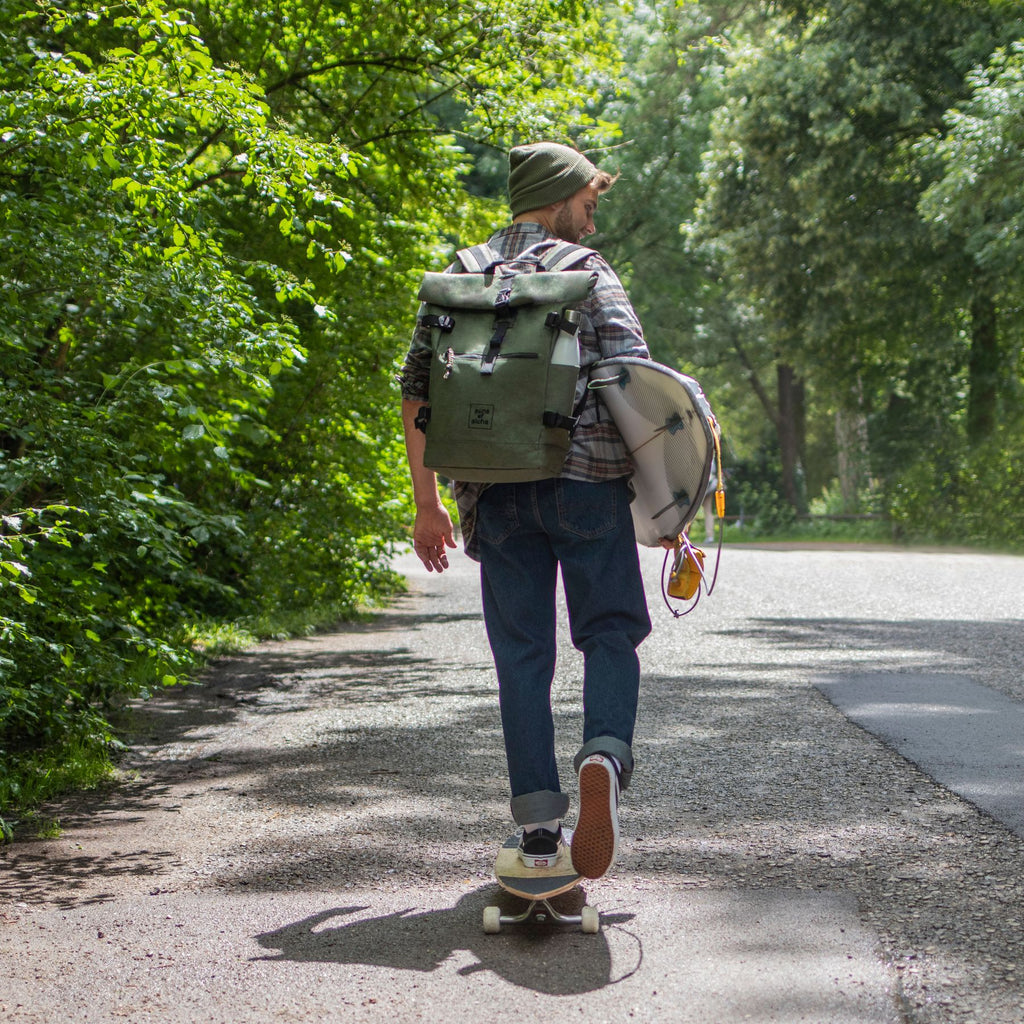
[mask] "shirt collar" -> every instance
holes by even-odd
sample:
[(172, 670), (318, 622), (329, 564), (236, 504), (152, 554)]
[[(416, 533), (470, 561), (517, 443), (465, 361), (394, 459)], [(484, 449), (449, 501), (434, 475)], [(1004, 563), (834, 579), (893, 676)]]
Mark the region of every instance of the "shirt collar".
[(517, 254), (532, 245), (545, 240), (555, 238), (553, 234), (540, 224), (532, 222), (517, 222), (509, 225), (499, 230), (492, 235), (489, 241), (490, 245), (498, 249), (504, 257), (513, 254)]

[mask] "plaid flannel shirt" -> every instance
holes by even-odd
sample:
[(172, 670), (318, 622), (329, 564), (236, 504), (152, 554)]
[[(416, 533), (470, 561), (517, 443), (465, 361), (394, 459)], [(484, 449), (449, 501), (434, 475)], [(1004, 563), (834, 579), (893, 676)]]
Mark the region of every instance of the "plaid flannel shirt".
[[(600, 359), (621, 355), (650, 358), (640, 323), (620, 281), (605, 259), (596, 253), (578, 266), (597, 273), (596, 283), (586, 301), (579, 307), (582, 315), (578, 336), (581, 366), (577, 387), (577, 405), (584, 396), (590, 367)], [(569, 479), (596, 482), (631, 475), (632, 465), (618, 430), (599, 405), (596, 395), (589, 393), (560, 475)], [(403, 398), (412, 401), (428, 402), (431, 352), (430, 330), (418, 321), (400, 378)], [(501, 256), (510, 259), (538, 242), (555, 237), (538, 223), (517, 223), (496, 232), (488, 242)], [(465, 549), (470, 557), (479, 558), (475, 537), (476, 501), (486, 484), (455, 481), (454, 488)], [(446, 272), (460, 272), (461, 266), (457, 261)]]

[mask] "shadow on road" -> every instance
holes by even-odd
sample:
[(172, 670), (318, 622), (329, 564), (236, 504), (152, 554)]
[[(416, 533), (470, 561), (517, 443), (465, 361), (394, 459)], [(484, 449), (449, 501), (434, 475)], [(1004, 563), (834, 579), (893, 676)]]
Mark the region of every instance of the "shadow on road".
[[(433, 972), (459, 951), (467, 951), (476, 961), (459, 969), (460, 976), (488, 970), (511, 983), (546, 995), (575, 995), (598, 990), (634, 974), (642, 962), (642, 948), (637, 938), (631, 964), (614, 963), (606, 932), (633, 919), (633, 914), (613, 914), (602, 917), (603, 931), (595, 936), (556, 926), (533, 924), (506, 929), (498, 936), (484, 935), (481, 924), (483, 910), (488, 904), (502, 902), (492, 885), (467, 893), (453, 908), (420, 912), (405, 910), (375, 917), (361, 917), (368, 906), (345, 906), (329, 909), (256, 937), (262, 947), (277, 954), (258, 959), (304, 963), (362, 964), (408, 971)], [(581, 902), (579, 892), (567, 895)]]

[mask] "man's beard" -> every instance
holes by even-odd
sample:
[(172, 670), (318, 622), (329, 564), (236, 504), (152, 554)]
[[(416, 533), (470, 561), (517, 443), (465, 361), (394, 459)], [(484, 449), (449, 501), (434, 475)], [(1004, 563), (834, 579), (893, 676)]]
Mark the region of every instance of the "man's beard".
[(556, 213), (553, 224), (554, 232), (558, 238), (576, 244), (580, 241), (580, 232), (576, 228), (570, 207), (567, 203)]

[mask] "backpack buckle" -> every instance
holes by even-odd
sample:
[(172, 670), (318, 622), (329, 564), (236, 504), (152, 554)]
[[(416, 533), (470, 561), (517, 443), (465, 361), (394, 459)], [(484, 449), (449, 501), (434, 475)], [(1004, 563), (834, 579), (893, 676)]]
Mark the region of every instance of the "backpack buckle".
[(422, 318), (422, 323), (426, 326), (432, 328), (434, 327), (439, 328), (442, 333), (450, 333), (454, 330), (455, 324), (455, 319), (450, 315), (427, 315)]
[(560, 313), (553, 311), (548, 314), (545, 320), (545, 326), (573, 336), (577, 333), (580, 325), (580, 313), (574, 310), (566, 310)]
[(498, 310), (495, 319), (494, 332), (490, 340), (488, 349), (483, 356), (480, 371), (481, 375), (493, 375), (496, 360), (500, 353), (500, 349), (506, 334), (516, 319), (517, 310), (507, 308)]

